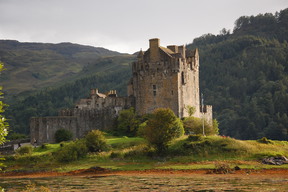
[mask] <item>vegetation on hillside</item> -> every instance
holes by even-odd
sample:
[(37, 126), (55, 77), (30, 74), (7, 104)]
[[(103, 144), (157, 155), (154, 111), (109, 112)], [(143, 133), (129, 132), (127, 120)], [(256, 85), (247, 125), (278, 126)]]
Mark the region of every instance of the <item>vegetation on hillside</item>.
[(190, 49), (199, 48), (200, 56), (200, 86), (205, 97), (205, 102), (213, 105), (214, 116), (219, 122), (220, 134), (242, 139), (255, 139), (265, 136), (272, 139), (284, 140), (288, 139), (288, 68), (288, 8), (275, 14), (267, 14), (255, 16), (244, 16), (239, 18), (235, 23), (235, 27), (233, 33), (223, 29), (219, 35), (208, 34), (194, 40), (193, 43), (187, 46)]
[(51, 44), (45, 43), (21, 43), (17, 41), (9, 40), (0, 40), (0, 59), (4, 62), (7, 69), (1, 76), (0, 79), (7, 93), (7, 97), (11, 96), (24, 91), (36, 90), (40, 88), (47, 87), (48, 85), (53, 86), (61, 82), (65, 82), (71, 78), (77, 77), (79, 72), (81, 72), (84, 67), (94, 63), (98, 59), (102, 57), (122, 55), (119, 53), (102, 48), (95, 48), (95, 47), (79, 45), (70, 43)]

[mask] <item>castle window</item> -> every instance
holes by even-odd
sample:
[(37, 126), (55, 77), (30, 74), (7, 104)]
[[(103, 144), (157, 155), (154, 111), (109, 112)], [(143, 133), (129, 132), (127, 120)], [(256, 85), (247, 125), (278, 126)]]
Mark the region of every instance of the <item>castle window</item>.
[(156, 96), (156, 85), (153, 85), (153, 95)]
[(185, 81), (184, 72), (181, 73), (181, 78), (182, 84), (185, 84)]

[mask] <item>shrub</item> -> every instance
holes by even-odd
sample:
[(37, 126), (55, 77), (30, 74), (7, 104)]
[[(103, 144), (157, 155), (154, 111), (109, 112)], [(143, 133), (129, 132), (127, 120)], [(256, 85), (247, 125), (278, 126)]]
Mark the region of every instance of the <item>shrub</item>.
[(140, 123), (140, 121), (135, 112), (134, 108), (132, 107), (130, 108), (125, 110), (121, 110), (117, 119), (117, 129), (115, 130), (118, 134), (122, 135), (135, 136), (137, 132), (138, 127)]
[(99, 152), (104, 150), (107, 149), (107, 142), (105, 137), (103, 133), (99, 130), (92, 130), (85, 136), (86, 144), (87, 147), (90, 152)]
[(17, 154), (22, 155), (31, 155), (33, 151), (33, 146), (29, 144), (28, 145), (24, 145), (17, 149), (16, 152)]
[(48, 143), (44, 143), (41, 145), (41, 149), (47, 149), (48, 147), (47, 148)]
[(81, 139), (83, 140), (78, 140), (65, 145), (57, 152), (55, 154), (55, 158), (60, 162), (69, 162), (74, 161), (86, 156), (88, 151), (85, 140)]
[[(183, 122), (184, 129), (186, 134), (203, 134), (203, 119), (195, 117), (188, 117), (184, 119)], [(206, 121), (204, 121), (204, 129), (205, 135), (213, 135), (218, 134), (218, 123), (216, 119), (213, 120), (213, 125), (210, 124)]]
[(55, 139), (57, 143), (59, 143), (63, 141), (67, 141), (72, 140), (73, 136), (72, 132), (66, 129), (60, 129), (56, 131), (55, 134)]
[(171, 109), (165, 108), (161, 108), (154, 110), (154, 111), (149, 119), (148, 118), (147, 124), (144, 130), (144, 136), (152, 146), (153, 144), (157, 149), (158, 152), (164, 152), (168, 148), (168, 144), (173, 140), (183, 135), (184, 131), (182, 123), (179, 118), (175, 115)]
[(273, 141), (268, 139), (265, 137), (262, 138), (257, 140), (257, 142), (267, 144), (272, 144), (273, 142)]
[(202, 135), (196, 134), (198, 135), (189, 135), (187, 140), (190, 141), (202, 141), (204, 139)]
[(7, 140), (13, 140), (24, 139), (28, 138), (27, 135), (13, 132), (9, 132), (9, 134), (7, 136)]

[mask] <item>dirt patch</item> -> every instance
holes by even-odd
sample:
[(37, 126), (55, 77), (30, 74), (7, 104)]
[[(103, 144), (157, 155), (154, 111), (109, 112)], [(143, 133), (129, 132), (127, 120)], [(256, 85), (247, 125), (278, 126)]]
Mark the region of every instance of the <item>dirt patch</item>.
[[(93, 167), (89, 169), (82, 169), (64, 173), (60, 172), (9, 172), (0, 174), (1, 177), (14, 178), (37, 178), (46, 177), (69, 176), (89, 176), (93, 175), (97, 176), (122, 175), (130, 176), (139, 175), (179, 175), (177, 176), (186, 175), (199, 175), (216, 174), (211, 170), (204, 169), (194, 170), (180, 170), (158, 169), (147, 170), (135, 171), (118, 171), (97, 167)], [(282, 169), (276, 168), (274, 169), (261, 169), (257, 170), (247, 169), (236, 170), (230, 173), (225, 174), (227, 177), (232, 176), (244, 176), (249, 175), (262, 176), (260, 175), (266, 176), (270, 175), (272, 178), (274, 174), (278, 177), (288, 178), (288, 169)]]

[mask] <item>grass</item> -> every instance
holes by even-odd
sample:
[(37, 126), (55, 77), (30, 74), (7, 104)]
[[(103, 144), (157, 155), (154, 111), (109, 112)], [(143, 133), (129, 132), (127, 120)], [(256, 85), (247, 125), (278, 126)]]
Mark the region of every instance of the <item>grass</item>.
[(252, 140), (244, 141), (231, 138), (226, 138), (218, 136), (210, 136), (201, 138), (199, 141), (190, 141), (186, 135), (176, 140), (171, 144), (167, 153), (160, 156), (155, 153), (147, 144), (145, 139), (137, 137), (118, 137), (106, 136), (108, 145), (110, 145), (109, 150), (99, 153), (91, 153), (86, 157), (74, 162), (66, 163), (60, 163), (55, 160), (52, 154), (60, 149), (60, 144), (48, 144), (35, 148), (32, 155), (21, 156), (17, 155), (11, 156), (7, 156), (5, 164), (7, 165), (6, 171), (17, 170), (52, 170), (61, 172), (65, 172), (80, 169), (85, 169), (97, 166), (114, 170), (134, 170), (157, 169), (175, 169), (179, 170), (186, 169), (211, 169), (215, 167), (215, 163), (219, 162), (223, 162), (232, 167), (237, 166), (244, 169), (288, 168), (288, 164), (279, 166), (265, 165), (261, 164), (260, 160), (265, 157), (270, 156), (288, 156), (288, 141), (276, 141), (266, 144)]

